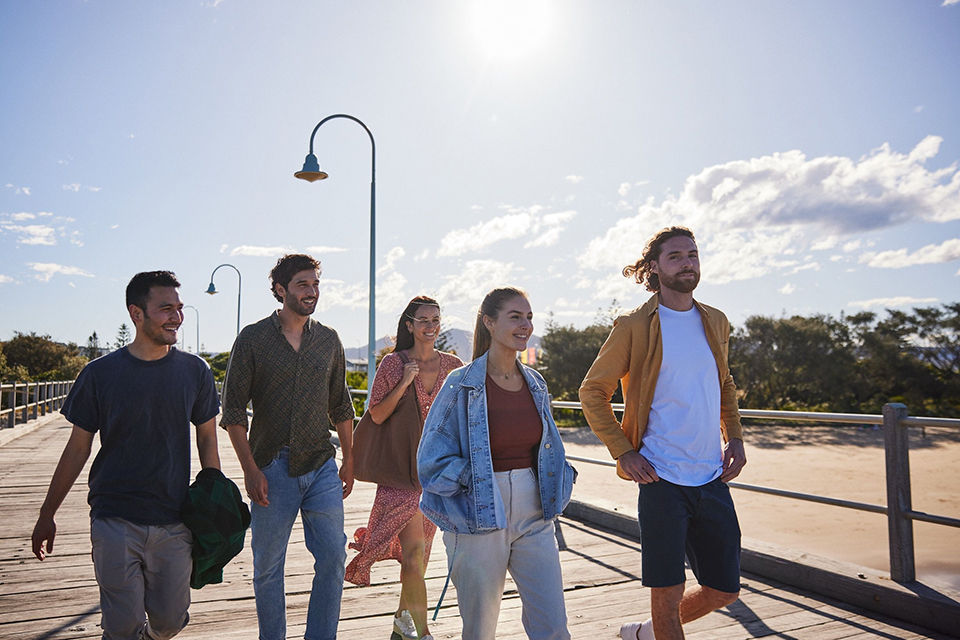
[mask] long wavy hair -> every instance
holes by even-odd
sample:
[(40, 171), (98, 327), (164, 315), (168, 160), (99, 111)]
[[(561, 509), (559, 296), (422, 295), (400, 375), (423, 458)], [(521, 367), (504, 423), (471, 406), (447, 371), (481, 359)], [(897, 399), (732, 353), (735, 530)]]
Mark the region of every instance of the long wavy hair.
[(491, 334), (483, 322), (483, 317), (497, 318), (506, 301), (518, 296), (527, 299), (527, 294), (521, 289), (514, 287), (502, 287), (490, 291), (485, 297), (478, 310), (473, 340), (473, 352), (472, 359), (476, 359), (488, 351), (492, 340)]
[(421, 295), (412, 299), (402, 313), (399, 319), (396, 337), (396, 342), (394, 346), (393, 352), (396, 352), (411, 348), (414, 344), (414, 338), (412, 333), (407, 326), (407, 322), (413, 322), (415, 312), (419, 306), (435, 306), (439, 311), (439, 304), (435, 299)]
[(695, 241), (694, 233), (689, 229), (681, 226), (672, 226), (660, 230), (646, 243), (641, 259), (634, 263), (623, 268), (622, 272), (623, 276), (628, 278), (633, 277), (637, 283), (645, 285), (647, 290), (655, 293), (660, 291), (660, 285), (659, 276), (652, 271), (652, 264), (659, 259), (663, 243), (674, 237), (687, 237)]

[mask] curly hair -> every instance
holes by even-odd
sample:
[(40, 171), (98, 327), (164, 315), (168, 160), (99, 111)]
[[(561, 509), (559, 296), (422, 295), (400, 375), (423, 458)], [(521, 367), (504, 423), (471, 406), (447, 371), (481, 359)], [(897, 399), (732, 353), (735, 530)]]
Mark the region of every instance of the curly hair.
[(642, 257), (635, 263), (624, 267), (622, 271), (623, 277), (634, 278), (638, 284), (643, 284), (649, 292), (660, 292), (659, 276), (652, 271), (652, 263), (659, 259), (663, 243), (674, 237), (687, 237), (695, 241), (694, 233), (689, 229), (681, 226), (674, 226), (661, 229), (647, 242), (642, 253)]
[(279, 302), (283, 303), (283, 298), (277, 293), (276, 288), (278, 284), (287, 289), (291, 280), (296, 273), (305, 270), (314, 270), (319, 273), (321, 270), (320, 262), (308, 255), (304, 254), (287, 254), (278, 259), (276, 264), (270, 273), (271, 285), (270, 289), (272, 294)]

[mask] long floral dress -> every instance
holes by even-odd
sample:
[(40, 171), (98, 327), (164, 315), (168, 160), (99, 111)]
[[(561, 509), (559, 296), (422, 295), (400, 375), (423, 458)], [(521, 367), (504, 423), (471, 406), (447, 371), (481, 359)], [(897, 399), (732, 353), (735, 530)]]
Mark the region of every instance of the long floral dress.
[[(357, 585), (370, 585), (370, 567), (377, 561), (393, 558), (399, 562), (402, 557), (398, 534), (419, 511), (420, 491), (379, 485), (367, 526), (356, 530), (348, 548), (360, 551), (346, 567), (345, 580)], [(402, 378), (404, 363), (397, 353), (392, 353), (385, 356), (378, 367), (370, 397), (370, 406), (378, 404), (393, 390)], [(421, 416), (425, 418), (448, 373), (464, 364), (456, 355), (440, 352), (440, 364), (438, 376), (432, 389), (424, 389), (419, 375), (413, 381)], [(424, 567), (429, 558), (436, 527), (429, 519), (423, 517), (425, 547), (424, 552)]]

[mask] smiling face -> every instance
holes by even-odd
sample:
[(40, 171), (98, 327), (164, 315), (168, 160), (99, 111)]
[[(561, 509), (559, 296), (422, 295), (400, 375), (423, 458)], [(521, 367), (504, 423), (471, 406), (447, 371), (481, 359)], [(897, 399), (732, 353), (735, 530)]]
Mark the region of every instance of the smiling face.
[(515, 296), (506, 300), (500, 309), (498, 315), (494, 318), (484, 315), (482, 321), (491, 334), (491, 347), (499, 346), (514, 351), (524, 351), (527, 347), (527, 343), (533, 331), (533, 314), (528, 299), (523, 296)]
[(319, 293), (319, 272), (315, 270), (305, 269), (294, 274), (287, 286), (276, 284), (275, 289), (277, 293), (283, 300), (284, 308), (298, 315), (309, 316), (315, 311)]
[(135, 305), (130, 305), (129, 310), (138, 334), (157, 346), (167, 346), (176, 344), (178, 339), (177, 332), (183, 320), (182, 303), (175, 287), (151, 287), (146, 302), (146, 308), (142, 309)]
[(420, 305), (415, 310), (412, 315), (414, 319), (405, 321), (407, 328), (413, 336), (415, 342), (427, 343), (431, 346), (434, 344), (440, 332), (441, 317), (439, 307), (431, 305)]
[(661, 290), (666, 289), (686, 294), (691, 292), (697, 287), (700, 277), (700, 271), (699, 258), (697, 246), (693, 239), (685, 236), (677, 236), (668, 239), (661, 245), (659, 258), (652, 263), (652, 272), (658, 275)]

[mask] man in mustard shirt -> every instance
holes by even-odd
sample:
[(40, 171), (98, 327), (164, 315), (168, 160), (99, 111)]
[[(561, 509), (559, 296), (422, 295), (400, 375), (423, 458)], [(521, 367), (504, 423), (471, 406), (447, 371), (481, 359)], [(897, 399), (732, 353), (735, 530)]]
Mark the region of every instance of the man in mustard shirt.
[[(671, 640), (684, 638), (681, 625), (734, 602), (739, 595), (740, 529), (727, 483), (737, 476), (746, 462), (735, 386), (726, 361), (730, 326), (723, 312), (695, 301), (692, 294), (700, 279), (699, 254), (693, 233), (682, 226), (663, 229), (648, 242), (639, 261), (623, 269), (624, 276), (633, 277), (654, 294), (644, 305), (618, 319), (580, 387), (580, 397), (586, 420), (617, 461), (618, 475), (639, 484), (638, 508), (642, 550), (642, 583), (651, 589), (652, 619), (642, 622), (628, 622), (621, 625), (620, 637), (631, 640)], [(618, 421), (609, 403), (620, 382), (626, 404), (622, 422)], [(688, 559), (699, 584), (685, 591), (684, 556)]]

